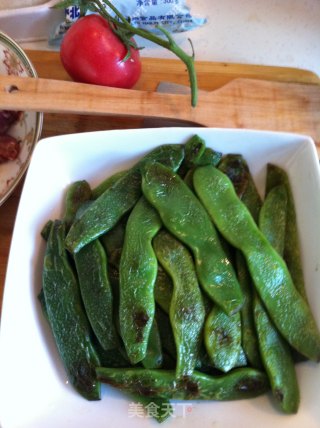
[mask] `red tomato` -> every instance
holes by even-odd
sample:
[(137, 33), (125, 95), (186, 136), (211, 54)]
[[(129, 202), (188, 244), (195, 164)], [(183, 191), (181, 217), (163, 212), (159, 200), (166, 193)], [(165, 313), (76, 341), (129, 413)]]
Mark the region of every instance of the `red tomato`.
[(122, 88), (131, 88), (139, 79), (141, 72), (141, 65), (139, 51), (130, 47), (131, 57), (124, 62), (123, 60), (127, 53), (127, 49), (123, 43), (112, 30), (108, 22), (99, 15), (88, 15), (75, 22), (67, 32), (64, 37), (61, 46), (60, 55), (62, 63), (68, 73), (75, 81)]

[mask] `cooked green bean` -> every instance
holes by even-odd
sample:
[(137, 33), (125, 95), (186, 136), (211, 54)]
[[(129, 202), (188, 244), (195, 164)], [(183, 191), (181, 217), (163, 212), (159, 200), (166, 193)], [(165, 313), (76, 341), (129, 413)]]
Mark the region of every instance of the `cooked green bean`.
[(50, 233), (53, 222), (53, 220), (48, 220), (44, 226), (43, 227), (41, 231), (41, 235), (44, 240), (47, 241)]
[[(260, 352), (264, 366), (269, 378), (273, 394), (283, 411), (287, 413), (297, 413), (300, 399), (299, 388), (293, 359), (291, 353), (291, 349), (278, 332), (270, 318), (259, 297), (255, 294), (254, 303), (254, 315), (256, 328), (259, 339)], [(259, 225), (260, 229), (280, 255), (283, 255), (286, 230), (286, 222), (287, 194), (284, 185), (274, 186), (268, 194), (263, 204), (260, 214)]]
[(283, 255), (284, 251), (286, 235), (287, 209), (287, 192), (284, 185), (279, 185), (272, 188), (268, 194), (267, 194), (261, 209), (259, 219), (259, 227), (270, 243), (280, 255)]
[(247, 164), (245, 160), (241, 154), (225, 154), (222, 158), (218, 166), (219, 170), (220, 170), (226, 174), (232, 182), (234, 186), (236, 192), (240, 199), (241, 199), (244, 193), (248, 186), (249, 180), (249, 169)]
[(190, 168), (197, 164), (200, 160), (205, 151), (206, 147), (205, 141), (199, 136), (197, 135), (193, 135), (185, 144), (185, 156), (184, 163), (187, 168)]
[(287, 208), (286, 231), (286, 237), (283, 257), (287, 265), (295, 285), (302, 297), (307, 301), (301, 257), (300, 250), (300, 242), (296, 214), (295, 205), (290, 183), (289, 178), (285, 170), (273, 164), (268, 164), (267, 167), (266, 190), (267, 195), (271, 189), (277, 185), (283, 184), (285, 186), (287, 194)]
[(140, 186), (141, 184), (141, 177), (139, 171), (131, 170), (117, 181), (113, 186), (109, 188), (87, 208), (80, 218), (73, 223), (66, 238), (66, 247), (71, 253), (75, 253), (87, 244), (112, 228), (118, 222), (120, 218), (134, 206), (141, 194)]
[(226, 154), (223, 158), (219, 165), (219, 169), (225, 173), (229, 177), (233, 184), (236, 192), (238, 196), (247, 207), (255, 221), (258, 222), (259, 213), (262, 205), (262, 201), (256, 187), (248, 165), (243, 156), (239, 154)]
[(116, 261), (120, 260), (119, 256), (120, 256), (123, 245), (125, 233), (125, 229), (127, 221), (127, 216), (125, 216), (109, 231), (101, 236), (100, 240), (105, 249), (109, 261), (116, 262), (116, 266), (118, 265)]
[(195, 190), (220, 231), (231, 244), (242, 251), (245, 255), (250, 272), (256, 288), (272, 319), (276, 326), (289, 343), (302, 354), (315, 361), (320, 361), (320, 335), (315, 321), (309, 307), (294, 286), (286, 265), (283, 260), (273, 248), (258, 228), (248, 210), (236, 195), (232, 183), (224, 173), (211, 166), (198, 167), (194, 173), (194, 182)]
[[(237, 273), (238, 280), (245, 297), (245, 302), (241, 309), (242, 347), (252, 367), (261, 368), (262, 366), (253, 315), (253, 303), (254, 287), (247, 266), (245, 259), (240, 251), (236, 250), (234, 261)], [(219, 165), (219, 169), (225, 173), (229, 177), (233, 184), (236, 192), (238, 196), (247, 207), (255, 221), (257, 222), (262, 203), (262, 201), (256, 187), (248, 165), (242, 155), (238, 154), (226, 154), (223, 158)]]
[(82, 298), (90, 324), (102, 347), (106, 350), (111, 349), (116, 347), (118, 342), (117, 334), (114, 326), (113, 311), (113, 298), (111, 285), (108, 277), (107, 264), (107, 258), (103, 247), (99, 240), (94, 240), (80, 250), (74, 257), (80, 288)]
[(130, 369), (114, 369), (99, 367), (96, 369), (97, 377), (100, 381), (125, 391), (132, 393), (137, 393), (142, 396), (157, 397), (168, 399), (189, 400), (217, 400), (221, 401), (232, 400), (236, 400), (258, 396), (270, 389), (267, 377), (263, 372), (249, 368), (242, 368), (236, 369), (227, 374), (221, 375), (216, 377), (197, 372), (196, 371), (189, 377), (177, 381), (175, 371), (164, 370)]
[(175, 341), (170, 320), (168, 313), (165, 313), (160, 307), (156, 307), (156, 318), (158, 326), (161, 341), (163, 348), (170, 356), (174, 362), (174, 367), (176, 364), (176, 359), (177, 355)]
[(204, 328), (204, 339), (207, 352), (214, 367), (224, 372), (228, 372), (235, 367), (238, 361), (241, 350), (241, 320), (239, 311), (233, 315), (229, 316), (217, 306), (214, 305), (206, 320)]
[(106, 367), (112, 368), (128, 368), (132, 367), (120, 341), (119, 342), (117, 347), (112, 349), (107, 350), (103, 349), (99, 342), (96, 339), (94, 342), (94, 346), (100, 360), (100, 364)]
[(75, 253), (80, 250), (83, 246), (110, 230), (120, 219), (123, 215), (133, 208), (141, 195), (141, 177), (140, 168), (147, 162), (156, 160), (165, 164), (169, 167), (175, 170), (179, 168), (184, 156), (184, 150), (183, 146), (177, 145), (165, 145), (156, 148), (142, 159), (115, 182), (112, 186), (107, 188), (88, 208), (79, 219), (76, 220), (71, 227), (66, 238), (66, 247), (71, 253)]
[(42, 280), (46, 311), (59, 353), (67, 373), (70, 383), (76, 388), (79, 393), (89, 400), (100, 400), (100, 385), (95, 376), (95, 367), (100, 364), (99, 360), (90, 338), (90, 329), (88, 321), (82, 306), (81, 298), (77, 280), (70, 266), (64, 246), (65, 226), (63, 222), (56, 220), (52, 225), (48, 240), (44, 261)]
[(241, 288), (245, 296), (245, 302), (241, 310), (241, 335), (242, 347), (249, 362), (252, 367), (260, 369), (262, 365), (259, 349), (257, 334), (254, 322), (253, 311), (254, 286), (243, 254), (239, 251), (236, 252), (236, 266), (238, 278)]
[(173, 285), (172, 281), (170, 277), (162, 267), (160, 264), (158, 268), (157, 276), (154, 289), (154, 295), (156, 303), (167, 313), (169, 313), (173, 290)]
[(92, 199), (96, 199), (100, 196), (109, 188), (113, 185), (128, 172), (126, 171), (120, 171), (108, 177), (92, 190)]
[(67, 229), (70, 227), (75, 218), (77, 212), (80, 206), (91, 198), (92, 194), (90, 186), (88, 182), (84, 180), (81, 180), (74, 182), (68, 187), (65, 198), (65, 211), (63, 216), (63, 220), (65, 221)]
[(185, 158), (184, 163), (187, 168), (192, 168), (198, 166), (210, 164), (216, 166), (221, 159), (223, 153), (213, 150), (212, 148), (206, 147), (205, 141), (198, 135), (195, 135), (189, 139), (185, 144)]
[(176, 373), (177, 377), (190, 376), (195, 368), (202, 337), (202, 331), (205, 314), (204, 306), (192, 258), (188, 250), (168, 232), (162, 229), (153, 240), (153, 244), (155, 252), (159, 261), (171, 278), (173, 283), (173, 291), (170, 306), (170, 319), (175, 341), (177, 352), (177, 362)]
[(146, 355), (142, 361), (143, 367), (147, 369), (156, 369), (161, 367), (163, 362), (163, 356), (161, 340), (157, 322), (154, 317), (152, 326), (150, 332), (147, 346)]
[(280, 405), (282, 410), (288, 413), (297, 413), (300, 399), (299, 388), (293, 360), (290, 352), (290, 348), (280, 335), (269, 317), (258, 296), (254, 298), (254, 309), (255, 321), (258, 334), (260, 351), (264, 366), (270, 381), (273, 394), (277, 401)]
[(121, 255), (120, 266), (120, 288), (119, 319), (122, 338), (128, 355), (131, 362), (135, 364), (145, 359), (149, 336), (153, 321), (155, 309), (154, 292), (154, 286), (157, 274), (157, 259), (151, 244), (153, 238), (159, 230), (162, 224), (160, 219), (157, 213), (144, 197), (141, 197), (129, 216), (126, 228), (124, 243)]
[(234, 271), (218, 239), (216, 231), (207, 213), (198, 199), (178, 175), (168, 168), (158, 163), (148, 163), (143, 170), (142, 189), (149, 202), (157, 209), (164, 224), (168, 230), (192, 250), (195, 260), (196, 269), (200, 284), (209, 296), (229, 314), (237, 312), (243, 304), (243, 296)]

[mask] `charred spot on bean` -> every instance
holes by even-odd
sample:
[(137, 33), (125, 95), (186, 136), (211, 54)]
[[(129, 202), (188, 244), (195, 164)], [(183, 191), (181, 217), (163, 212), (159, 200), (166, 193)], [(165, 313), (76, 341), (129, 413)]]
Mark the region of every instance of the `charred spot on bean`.
[(173, 178), (170, 172), (171, 171), (166, 169), (168, 168), (162, 168), (163, 165), (161, 165), (157, 162), (153, 162), (146, 166), (146, 170), (147, 172), (145, 176), (147, 181), (148, 181), (148, 166), (153, 167), (157, 170), (156, 171), (160, 188), (166, 187), (171, 185), (172, 183)]
[(141, 310), (142, 311), (139, 311), (135, 312), (134, 317), (134, 321), (137, 327), (142, 328), (146, 325), (149, 319), (149, 317), (147, 313)]
[(200, 392), (198, 383), (192, 380), (187, 376), (184, 376), (181, 380), (181, 384), (183, 389), (184, 389), (187, 394), (189, 398), (196, 398), (199, 394)]
[(70, 380), (73, 379), (73, 382), (82, 390), (88, 393), (89, 393), (94, 390), (96, 384), (92, 381), (95, 377), (95, 369), (93, 366), (89, 367), (86, 361), (82, 363), (80, 361), (79, 364), (74, 366), (73, 371), (73, 372), (70, 376)]
[(199, 155), (197, 154), (199, 153), (202, 148), (203, 150), (203, 143), (201, 142), (202, 143), (197, 143), (197, 144), (193, 146), (191, 154), (195, 156), (195, 155)]
[(232, 342), (232, 337), (226, 332), (227, 331), (221, 328), (219, 328), (214, 330), (215, 332), (215, 334), (219, 343), (226, 345)]
[(145, 327), (149, 320), (149, 317), (147, 313), (142, 310), (134, 313), (134, 317), (133, 320), (136, 327), (137, 327), (136, 332), (136, 342), (139, 343), (143, 341), (143, 332)]
[(203, 143), (201, 142), (198, 143), (193, 145), (191, 149), (188, 151), (186, 159), (186, 162), (189, 167), (192, 167), (194, 160), (195, 160), (199, 157), (200, 157), (204, 150)]
[(284, 399), (284, 395), (283, 391), (278, 388), (277, 387), (274, 391), (274, 395), (279, 402), (282, 403)]
[[(89, 185), (88, 187), (84, 189), (85, 188), (81, 186), (77, 186), (74, 191), (73, 197), (74, 199), (74, 203), (76, 204), (83, 201), (83, 198), (86, 190), (88, 193), (90, 190)], [(87, 183), (84, 181), (82, 181), (82, 183)]]
[(264, 390), (265, 386), (266, 386), (264, 381), (262, 379), (244, 378), (239, 381), (235, 386), (236, 390), (240, 392), (247, 393), (251, 393), (255, 391), (259, 391)]
[(144, 396), (149, 397), (156, 396), (158, 391), (156, 389), (149, 387), (144, 386), (140, 384), (137, 384), (136, 387), (136, 392), (141, 395)]
[(241, 155), (227, 155), (225, 159), (225, 163), (223, 159), (221, 163), (218, 168), (225, 173), (229, 178), (232, 182), (236, 191), (237, 195), (241, 198), (247, 187), (249, 180), (249, 172), (248, 168)]
[(199, 137), (198, 135), (195, 135), (192, 137), (186, 142), (185, 147), (185, 163), (187, 167), (192, 167), (194, 164), (194, 162), (200, 159), (205, 149), (205, 145), (204, 140)]

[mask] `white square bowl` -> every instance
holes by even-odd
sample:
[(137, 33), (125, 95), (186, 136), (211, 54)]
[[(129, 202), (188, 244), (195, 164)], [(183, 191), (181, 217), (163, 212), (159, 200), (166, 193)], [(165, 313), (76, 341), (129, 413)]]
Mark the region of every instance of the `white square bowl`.
[[(151, 149), (161, 144), (185, 142), (190, 135), (197, 134), (204, 138), (208, 146), (226, 153), (242, 153), (247, 160), (259, 190), (263, 194), (267, 162), (274, 163), (284, 168), (289, 175), (296, 204), (307, 292), (316, 321), (320, 327), (320, 226), (320, 179), (318, 158), (313, 142), (309, 137), (292, 134), (241, 130), (228, 130), (201, 128), (161, 128), (155, 129), (107, 131), (52, 137), (39, 142), (34, 152), (23, 190), (16, 220), (9, 259), (4, 297), (0, 342), (0, 415), (2, 428), (20, 428), (145, 427), (156, 427), (158, 423), (147, 417), (132, 413), (129, 399), (114, 389), (104, 386), (102, 390), (102, 401), (90, 403), (78, 395), (68, 383), (48, 326), (42, 315), (37, 296), (41, 286), (41, 273), (44, 245), (39, 233), (47, 220), (61, 216), (64, 191), (75, 180), (86, 179), (94, 186), (107, 176), (130, 166)], [(266, 428), (315, 428), (320, 426), (320, 365), (309, 362), (297, 364), (298, 379), (301, 391), (301, 404), (297, 415), (289, 416), (283, 414), (274, 407), (270, 393), (255, 399), (229, 402), (192, 402), (186, 407), (174, 402), (174, 416), (164, 424), (168, 427), (184, 427), (249, 428), (253, 427)]]

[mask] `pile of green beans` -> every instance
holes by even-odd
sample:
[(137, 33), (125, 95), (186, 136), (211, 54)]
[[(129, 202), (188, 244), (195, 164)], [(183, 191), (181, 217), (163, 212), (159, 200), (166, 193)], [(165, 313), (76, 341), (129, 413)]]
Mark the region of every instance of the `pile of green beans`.
[[(163, 145), (150, 152), (131, 168), (109, 177), (93, 190), (86, 181), (77, 181), (68, 187), (65, 197), (65, 210), (62, 218), (48, 221), (41, 234), (46, 241), (40, 300), (45, 315), (49, 323), (70, 382), (84, 398), (91, 400), (100, 400), (100, 382), (122, 389), (145, 406), (152, 402), (169, 404), (169, 399), (233, 400), (257, 396), (271, 389), (273, 399), (285, 413), (297, 413), (299, 406), (300, 393), (295, 370), (295, 363), (302, 360), (320, 361), (320, 334), (308, 304), (304, 286), (294, 202), (289, 180), (284, 170), (275, 165), (267, 165), (266, 197), (262, 202), (244, 157), (236, 154), (223, 155), (207, 147), (202, 139), (196, 135), (183, 144)], [(160, 414), (156, 420), (163, 422)]]

